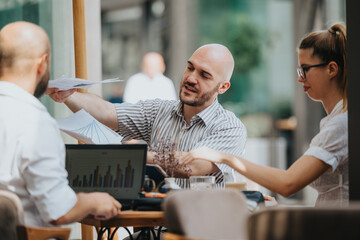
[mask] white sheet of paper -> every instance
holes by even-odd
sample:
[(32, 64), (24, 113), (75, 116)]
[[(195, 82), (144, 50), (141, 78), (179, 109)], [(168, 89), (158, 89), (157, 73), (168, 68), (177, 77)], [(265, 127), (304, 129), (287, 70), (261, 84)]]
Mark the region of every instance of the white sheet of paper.
[(94, 81), (86, 80), (78, 78), (72, 78), (64, 77), (64, 76), (54, 80), (50, 80), (48, 84), (48, 88), (57, 88), (60, 90), (59, 91), (72, 89), (75, 88), (87, 89), (89, 88), (94, 84), (99, 84), (115, 82), (120, 82), (124, 81), (117, 78), (112, 79), (108, 79), (101, 81)]
[(122, 137), (114, 131), (98, 121), (83, 109), (66, 118), (57, 120), (58, 125), (61, 130), (73, 137), (85, 143), (92, 144), (121, 144)]

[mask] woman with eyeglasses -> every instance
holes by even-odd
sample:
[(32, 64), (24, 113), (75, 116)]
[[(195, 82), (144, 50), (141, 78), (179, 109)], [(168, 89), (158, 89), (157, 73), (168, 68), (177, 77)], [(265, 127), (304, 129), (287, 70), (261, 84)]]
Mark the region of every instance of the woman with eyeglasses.
[(219, 152), (206, 148), (201, 148), (188, 153), (182, 160), (184, 165), (196, 159), (207, 160), (213, 162), (227, 164), (249, 179), (271, 190), (284, 196), (289, 196), (309, 185), (318, 191), (317, 205), (347, 205), (349, 201), (348, 158), (348, 133), (346, 60), (346, 27), (341, 24), (334, 24), (327, 30), (310, 33), (301, 41), (298, 51), (298, 60), (300, 66), (297, 70), (299, 83), (303, 85), (304, 91), (312, 100), (321, 102), (328, 115), (320, 121), (320, 132), (313, 138), (307, 151), (291, 166), (286, 170), (258, 165), (241, 158), (225, 153)]

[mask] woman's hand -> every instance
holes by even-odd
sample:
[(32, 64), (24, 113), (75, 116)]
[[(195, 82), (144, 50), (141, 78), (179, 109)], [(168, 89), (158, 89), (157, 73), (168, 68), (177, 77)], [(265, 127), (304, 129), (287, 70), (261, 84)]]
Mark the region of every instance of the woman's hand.
[(214, 163), (223, 163), (224, 156), (225, 154), (206, 147), (202, 147), (195, 150), (189, 152), (184, 156), (181, 159), (181, 164), (184, 165), (190, 164), (192, 161), (197, 160), (205, 160)]

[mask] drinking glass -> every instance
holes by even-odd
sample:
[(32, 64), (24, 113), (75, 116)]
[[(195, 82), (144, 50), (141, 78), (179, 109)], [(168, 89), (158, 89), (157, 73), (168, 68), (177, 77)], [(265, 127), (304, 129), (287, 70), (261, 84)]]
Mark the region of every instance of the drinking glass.
[(188, 179), (190, 179), (190, 189), (195, 190), (205, 190), (214, 188), (215, 184), (215, 176), (192, 176)]

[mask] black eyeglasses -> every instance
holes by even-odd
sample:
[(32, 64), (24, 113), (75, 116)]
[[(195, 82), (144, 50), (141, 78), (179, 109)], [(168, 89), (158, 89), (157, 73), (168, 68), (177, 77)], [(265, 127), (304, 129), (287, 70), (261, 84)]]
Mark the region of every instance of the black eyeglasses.
[(298, 76), (302, 78), (304, 81), (306, 78), (306, 74), (304, 73), (310, 69), (310, 68), (324, 66), (328, 64), (329, 63), (320, 63), (322, 64), (312, 65), (308, 66), (300, 67), (297, 68), (297, 72)]

